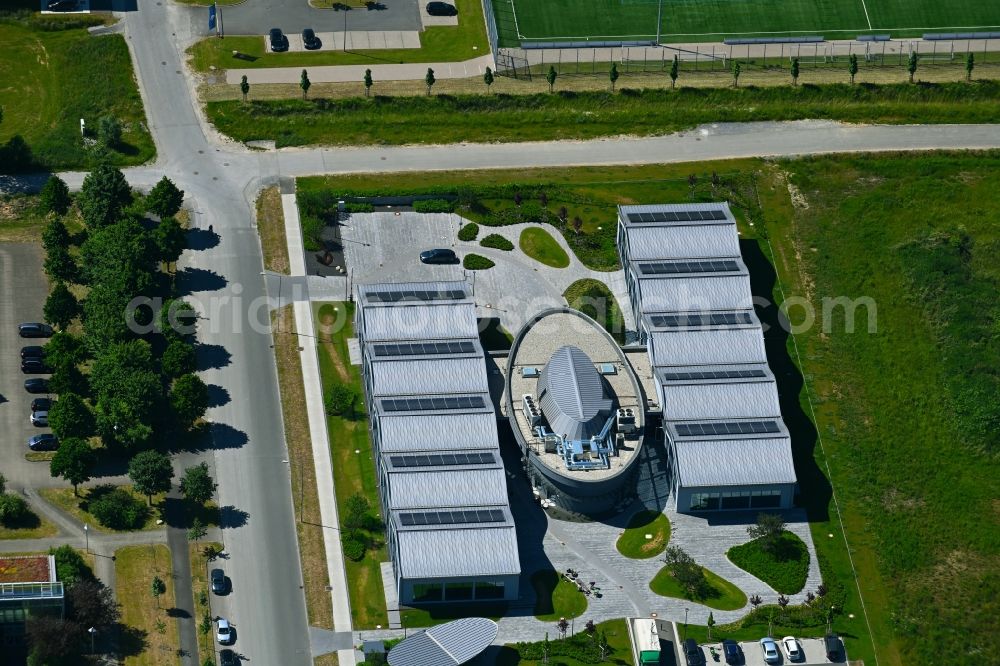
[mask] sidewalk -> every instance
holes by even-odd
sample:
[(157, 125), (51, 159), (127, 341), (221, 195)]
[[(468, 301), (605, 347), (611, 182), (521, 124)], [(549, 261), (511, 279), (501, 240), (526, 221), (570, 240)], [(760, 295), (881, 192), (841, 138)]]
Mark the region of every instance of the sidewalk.
[[(307, 68), (311, 83), (325, 83), (356, 82), (360, 85), (364, 78), (366, 68), (371, 70), (374, 81), (407, 80), (423, 80), (429, 68), (433, 69), (436, 79), (467, 78), (482, 75), (487, 67), (496, 68), (491, 53), (477, 58), (461, 62), (443, 63), (422, 63), (322, 66)], [(226, 84), (239, 84), (243, 75), (247, 76), (249, 84), (282, 83), (299, 83), (303, 67), (283, 67), (277, 68), (243, 69), (226, 69)]]

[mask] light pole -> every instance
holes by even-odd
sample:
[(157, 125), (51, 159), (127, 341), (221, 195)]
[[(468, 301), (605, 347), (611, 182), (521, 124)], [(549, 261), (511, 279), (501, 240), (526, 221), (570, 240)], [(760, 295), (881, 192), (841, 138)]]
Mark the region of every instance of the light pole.
[(84, 527), (86, 547), (86, 551), (88, 554), (90, 553), (89, 548), (89, 525), (85, 523)]
[(97, 631), (95, 627), (91, 627), (87, 630), (91, 638), (91, 652), (92, 654), (96, 652), (95, 647), (95, 638)]
[(684, 632), (684, 640), (686, 640), (686, 635), (688, 623), (688, 613), (689, 609), (685, 606), (685, 611)]

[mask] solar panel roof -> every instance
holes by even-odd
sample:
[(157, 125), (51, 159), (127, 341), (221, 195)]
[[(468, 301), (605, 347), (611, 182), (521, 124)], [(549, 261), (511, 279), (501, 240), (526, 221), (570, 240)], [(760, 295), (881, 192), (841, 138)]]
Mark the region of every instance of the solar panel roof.
[(373, 345), (373, 352), (376, 357), (411, 356), (475, 353), (475, 344), (470, 341), (441, 341), (439, 342), (423, 342), (380, 344)]
[(655, 223), (689, 221), (718, 220), (726, 220), (725, 210), (721, 209), (664, 212), (666, 211), (635, 213), (631, 213), (627, 215), (629, 223)]
[(747, 434), (776, 433), (781, 431), (777, 421), (771, 420), (767, 421), (712, 422), (675, 424), (674, 428), (679, 436), (688, 437), (702, 435), (724, 435)]
[(735, 369), (728, 369), (726, 370), (698, 371), (674, 372), (663, 372), (659, 373), (659, 377), (664, 381), (710, 380), (715, 379), (763, 378), (767, 376), (763, 369), (758, 369), (739, 370)]
[(404, 526), (446, 525), (505, 522), (505, 513), (498, 509), (464, 509), (460, 510), (424, 512), (407, 512), (399, 514), (400, 523)]
[(739, 272), (739, 263), (735, 260), (728, 260), (716, 259), (711, 260), (670, 261), (666, 262), (644, 262), (636, 264), (643, 275), (683, 274), (698, 273), (725, 272)]
[(369, 301), (391, 303), (407, 300), (425, 301), (442, 300), (461, 300), (467, 298), (466, 291), (459, 289), (441, 289), (437, 290), (423, 289), (400, 289), (387, 291), (367, 291), (366, 295)]
[(727, 326), (753, 324), (753, 319), (749, 312), (742, 311), (740, 312), (707, 312), (663, 315), (659, 314), (650, 315), (650, 320), (654, 327), (665, 328), (707, 326)]
[(392, 466), (398, 468), (447, 466), (496, 464), (496, 458), (492, 452), (456, 452), (454, 453), (429, 454), (393, 455), (389, 457)]
[(382, 410), (388, 412), (445, 410), (478, 409), (485, 407), (484, 399), (479, 396), (444, 396), (446, 397), (422, 398), (387, 398), (381, 400)]

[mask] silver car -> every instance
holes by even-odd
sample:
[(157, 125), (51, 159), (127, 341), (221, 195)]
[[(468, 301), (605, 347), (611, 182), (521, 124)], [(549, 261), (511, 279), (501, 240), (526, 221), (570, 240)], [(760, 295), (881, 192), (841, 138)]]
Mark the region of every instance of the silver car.
[(30, 419), (32, 425), (38, 427), (48, 427), (48, 411), (32, 411)]
[(761, 638), (759, 642), (762, 650), (764, 662), (767, 664), (779, 664), (781, 660), (777, 645), (773, 638), (769, 637)]

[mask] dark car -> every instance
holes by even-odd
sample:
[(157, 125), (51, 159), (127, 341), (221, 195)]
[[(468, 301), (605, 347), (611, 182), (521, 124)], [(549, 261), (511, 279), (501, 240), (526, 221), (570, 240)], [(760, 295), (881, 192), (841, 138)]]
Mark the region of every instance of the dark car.
[(220, 666), (237, 666), (239, 662), (236, 654), (233, 650), (225, 649), (220, 651), (219, 655), (220, 659)]
[(51, 326), (43, 323), (29, 322), (31, 323), (23, 323), (19, 325), (19, 335), (23, 338), (47, 338), (53, 336), (53, 330)]
[(49, 393), (49, 383), (47, 379), (43, 378), (30, 378), (25, 380), (24, 385), (25, 390), (29, 393), (34, 394)]
[(39, 358), (26, 358), (21, 361), (21, 369), (24, 374), (43, 374), (51, 372), (45, 364), (43, 360)]
[(224, 594), (227, 588), (226, 581), (226, 577), (222, 569), (211, 569), (210, 576), (212, 592), (219, 595)]
[(304, 48), (308, 50), (316, 50), (321, 48), (322, 44), (321, 40), (316, 35), (313, 29), (307, 28), (302, 31), (302, 37)]
[(844, 659), (843, 643), (837, 634), (831, 634), (824, 635), (824, 645), (827, 659), (833, 662), (843, 661)]
[(21, 349), (21, 359), (35, 358), (40, 359), (44, 356), (43, 346), (31, 345), (33, 346), (26, 346)]
[(52, 432), (35, 435), (28, 439), (28, 448), (33, 451), (52, 451), (58, 449), (59, 445), (58, 439)]
[(454, 251), (449, 249), (434, 249), (426, 251), (420, 253), (420, 262), (427, 264), (443, 264), (458, 263), (458, 258)]
[(32, 400), (30, 408), (32, 412), (37, 412), (41, 411), (48, 412), (51, 408), (55, 401), (47, 397), (42, 398), (36, 398)]
[(688, 666), (705, 666), (706, 662), (704, 655), (694, 638), (688, 638), (683, 643), (685, 658), (687, 662)]
[(429, 2), (426, 9), (428, 14), (432, 16), (457, 16), (457, 10), (455, 6), (444, 2), (435, 1), (433, 2)]
[(722, 649), (726, 664), (736, 665), (743, 663), (742, 654), (739, 645), (735, 641), (728, 639), (722, 641)]
[(283, 52), (287, 51), (289, 47), (289, 43), (287, 38), (279, 28), (272, 28), (269, 32), (270, 47), (272, 52)]

